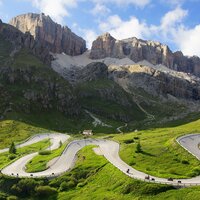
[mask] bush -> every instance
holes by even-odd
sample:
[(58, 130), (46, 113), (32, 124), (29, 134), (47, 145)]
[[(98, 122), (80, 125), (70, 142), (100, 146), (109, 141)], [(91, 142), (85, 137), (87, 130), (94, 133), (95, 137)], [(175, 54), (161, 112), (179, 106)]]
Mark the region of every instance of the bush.
[(68, 186), (67, 181), (66, 183), (65, 181), (61, 183), (59, 191), (60, 189), (60, 191), (64, 191), (68, 190)]
[(14, 142), (12, 142), (9, 148), (9, 153), (14, 154), (16, 154), (16, 148)]
[(14, 154), (12, 154), (8, 156), (9, 160), (14, 160), (16, 157), (16, 155)]
[(0, 192), (0, 200), (6, 200), (7, 199), (7, 195), (4, 193)]
[(50, 155), (51, 153), (51, 151), (47, 150), (43, 150), (45, 151), (41, 151), (40, 150), (39, 155)]
[(156, 195), (160, 193), (165, 192), (169, 190), (174, 189), (173, 186), (162, 185), (154, 184), (146, 184), (145, 186), (141, 187), (141, 191), (140, 192), (141, 194), (152, 195)]
[(189, 161), (185, 160), (182, 160), (182, 164), (189, 164)]
[(126, 144), (129, 144), (134, 143), (134, 140), (132, 139), (126, 139), (128, 140), (124, 140), (125, 145)]
[(195, 167), (192, 172), (192, 175), (195, 176), (199, 176), (200, 174), (200, 167)]
[(85, 182), (82, 182), (77, 185), (77, 187), (82, 188), (80, 187), (84, 187), (87, 183), (86, 180)]
[(134, 138), (135, 140), (139, 140), (139, 137), (135, 136)]
[(141, 153), (142, 151), (141, 145), (139, 141), (138, 144), (137, 144), (135, 153)]
[(49, 196), (56, 195), (57, 194), (57, 190), (56, 189), (49, 186), (39, 186), (35, 188), (36, 194), (38, 196), (44, 197), (45, 196)]
[(15, 196), (10, 196), (5, 200), (17, 200), (19, 199)]
[(21, 179), (17, 184), (13, 185), (11, 189), (12, 189), (13, 192), (17, 195), (21, 195), (25, 196), (30, 195), (33, 193), (34, 193), (34, 191), (35, 187), (39, 185), (39, 183), (33, 179)]

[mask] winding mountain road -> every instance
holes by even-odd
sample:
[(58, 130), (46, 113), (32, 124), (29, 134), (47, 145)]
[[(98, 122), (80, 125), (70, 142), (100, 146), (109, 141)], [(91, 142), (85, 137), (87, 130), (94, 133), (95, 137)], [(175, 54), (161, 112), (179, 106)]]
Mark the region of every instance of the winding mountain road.
[[(200, 185), (200, 176), (188, 179), (179, 179), (169, 180), (165, 178), (160, 178), (148, 175), (135, 169), (131, 167), (123, 161), (121, 159), (119, 156), (120, 147), (118, 143), (110, 140), (98, 139), (87, 139), (83, 140), (75, 140), (69, 143), (61, 155), (61, 156), (56, 159), (56, 161), (51, 164), (49, 168), (44, 171), (39, 172), (35, 173), (26, 173), (25, 168), (26, 164), (35, 156), (39, 153), (33, 153), (25, 156), (19, 159), (13, 163), (1, 170), (1, 174), (2, 173), (9, 176), (20, 177), (56, 177), (61, 175), (72, 168), (75, 163), (77, 152), (84, 147), (88, 145), (95, 145), (99, 146), (100, 150), (106, 159), (112, 164), (128, 176), (137, 179), (150, 182), (180, 186), (185, 186)], [(194, 134), (183, 136), (177, 139), (177, 142), (184, 148), (198, 159), (200, 159), (200, 152), (199, 148), (200, 138), (200, 134)], [(42, 140), (46, 138), (50, 138), (52, 144), (50, 149), (55, 149), (59, 147), (59, 141), (65, 142), (69, 137), (68, 135), (60, 134), (43, 134), (41, 135), (37, 135), (31, 138), (20, 146), (18, 147), (29, 145)], [(4, 152), (9, 149), (1, 150), (0, 152)]]

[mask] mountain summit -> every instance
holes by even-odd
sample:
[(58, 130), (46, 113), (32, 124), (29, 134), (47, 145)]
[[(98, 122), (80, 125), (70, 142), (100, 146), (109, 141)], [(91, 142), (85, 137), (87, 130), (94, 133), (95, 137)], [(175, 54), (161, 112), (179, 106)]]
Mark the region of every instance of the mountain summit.
[(200, 58), (195, 56), (191, 57), (184, 56), (182, 52), (177, 52), (173, 53), (168, 46), (160, 43), (160, 42), (142, 40), (134, 37), (132, 38), (122, 40), (118, 40), (113, 37), (108, 33), (105, 33), (97, 38), (93, 43), (90, 55), (90, 58), (95, 59), (100, 59), (108, 57), (117, 58), (130, 58), (132, 61), (137, 62), (144, 60), (146, 60), (152, 64), (155, 65), (161, 64), (171, 69), (188, 73), (191, 73), (197, 76), (200, 76)]
[(13, 26), (20, 30), (20, 31), (24, 33), (29, 32), (33, 36), (36, 41), (38, 41), (43, 45), (48, 46), (49, 50), (54, 53), (61, 53), (63, 52), (69, 55), (79, 55), (86, 51), (86, 44), (85, 40), (78, 36), (74, 33), (67, 27), (63, 27), (60, 25), (54, 22), (49, 16), (45, 16), (43, 13), (41, 14), (28, 13), (28, 14), (19, 15), (19, 16), (13, 18), (9, 23)]

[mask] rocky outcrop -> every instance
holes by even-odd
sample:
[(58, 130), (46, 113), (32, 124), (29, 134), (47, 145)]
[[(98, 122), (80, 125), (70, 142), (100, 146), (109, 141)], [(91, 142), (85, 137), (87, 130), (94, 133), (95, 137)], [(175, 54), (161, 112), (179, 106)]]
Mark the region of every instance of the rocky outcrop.
[(44, 62), (49, 64), (50, 63), (52, 59), (49, 53), (49, 49), (43, 46), (38, 42), (34, 40), (33, 36), (30, 35), (30, 33), (23, 33), (17, 29), (10, 25), (0, 22), (0, 35), (3, 40), (7, 40), (8, 41), (12, 44), (10, 56), (14, 56), (14, 54), (18, 52), (20, 49), (25, 48), (29, 49), (33, 54), (39, 58)]
[(95, 63), (91, 63), (84, 68), (78, 71), (77, 74), (77, 79), (76, 77), (77, 82), (96, 81), (94, 80), (103, 79), (107, 79), (108, 75), (108, 68), (104, 63), (98, 62), (93, 62)]
[(95, 59), (99, 59), (107, 57), (120, 57), (123, 55), (117, 55), (114, 53), (115, 47), (116, 39), (112, 37), (109, 33), (105, 33), (104, 35), (99, 37), (93, 42), (91, 51), (90, 56), (90, 58)]
[(158, 42), (141, 40), (134, 37), (129, 39), (121, 40), (117, 40), (108, 33), (98, 37), (93, 43), (90, 55), (90, 58), (95, 59), (99, 59), (107, 57), (120, 58), (124, 58), (128, 57), (135, 62), (140, 62), (138, 61), (146, 60), (155, 65), (162, 64), (171, 69), (188, 73), (191, 73), (197, 76), (200, 76), (200, 58), (196, 57), (187, 57), (182, 54), (182, 52), (177, 52), (173, 53), (166, 44), (164, 45)]
[(180, 99), (199, 101), (200, 99), (200, 79), (196, 77), (189, 76), (181, 72), (171, 73), (165, 73), (149, 67), (140, 65), (130, 65), (132, 66), (117, 67), (113, 67), (109, 69), (110, 77), (123, 87), (136, 89), (143, 90), (148, 93), (156, 97), (162, 96), (163, 97), (168, 98), (168, 95), (170, 95)]
[(60, 25), (54, 22), (49, 16), (45, 16), (42, 12), (42, 14), (38, 14), (28, 13), (30, 14), (26, 14), (18, 16), (14, 18), (10, 21), (10, 24), (18, 29), (24, 33), (28, 32), (33, 36), (36, 41), (39, 41), (42, 46), (48, 47), (49, 50), (54, 53), (61, 53), (63, 52), (69, 55), (79, 55), (86, 51), (86, 42), (80, 37), (79, 37), (75, 34), (67, 27), (63, 27)]
[[(78, 105), (76, 96), (68, 83), (53, 72), (48, 67), (39, 69), (36, 67), (22, 67), (16, 68), (6, 66), (8, 67), (0, 67), (0, 83), (2, 83), (2, 86), (6, 95), (1, 96), (2, 103), (7, 104), (12, 103), (12, 109), (17, 112), (22, 112), (26, 113), (47, 111), (56, 111), (64, 114), (70, 116), (77, 116), (80, 112), (80, 106)], [(11, 100), (7, 101), (9, 95), (10, 99)], [(11, 88), (15, 88), (14, 90)]]

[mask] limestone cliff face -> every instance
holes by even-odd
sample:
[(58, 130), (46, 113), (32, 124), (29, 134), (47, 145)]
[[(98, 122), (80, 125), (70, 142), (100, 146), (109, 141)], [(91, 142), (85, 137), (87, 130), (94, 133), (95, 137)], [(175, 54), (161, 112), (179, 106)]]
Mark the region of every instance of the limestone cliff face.
[(18, 29), (24, 33), (28, 32), (33, 36), (35, 40), (40, 42), (43, 46), (47, 46), (51, 52), (56, 53), (61, 53), (63, 52), (69, 55), (79, 55), (83, 53), (86, 49), (86, 44), (85, 40), (75, 34), (67, 27), (63, 27), (60, 25), (54, 22), (49, 16), (45, 16), (44, 14), (38, 14), (28, 13), (30, 14), (26, 14), (18, 16), (14, 18), (10, 21), (10, 24)]
[(143, 61), (141, 60), (146, 60), (155, 65), (162, 64), (171, 69), (184, 72), (191, 73), (196, 74), (194, 75), (200, 76), (200, 58), (196, 57), (187, 57), (182, 54), (182, 52), (177, 52), (173, 53), (166, 44), (164, 45), (158, 42), (141, 40), (136, 38), (132, 38), (123, 40), (117, 40), (107, 33), (98, 37), (93, 43), (90, 55), (90, 58), (94, 59), (98, 59), (108, 57), (119, 58), (123, 58), (127, 57), (136, 62)]
[(49, 53), (49, 49), (42, 45), (38, 42), (34, 40), (33, 36), (31, 36), (31, 34), (27, 32), (24, 34), (20, 31), (14, 27), (10, 25), (2, 23), (2, 21), (0, 21), (0, 35), (3, 39), (8, 41), (12, 43), (12, 49), (11, 56), (12, 56), (16, 53), (22, 48), (26, 48), (30, 50), (31, 52), (41, 60), (44, 62), (49, 64), (50, 63), (52, 59)]
[(194, 76), (189, 76), (184, 73), (180, 72), (172, 73), (166, 73), (159, 71), (147, 66), (137, 65), (129, 65), (131, 66), (116, 67), (112, 67), (109, 69), (109, 73), (112, 78), (123, 87), (141, 89), (154, 96), (161, 96), (166, 97), (169, 95), (179, 98), (188, 100), (192, 100), (199, 101), (200, 99), (200, 79)]
[[(51, 75), (53, 74), (51, 70), (47, 68), (41, 69), (36, 68), (38, 67), (16, 68), (7, 66), (5, 67), (1, 67), (0, 70), (1, 77), (0, 78), (0, 90), (1, 88), (1, 83), (3, 89), (1, 95), (0, 95), (2, 103), (0, 107), (0, 112), (3, 104), (7, 104), (12, 103), (12, 109), (16, 111), (28, 113), (35, 112), (50, 111), (52, 110), (57, 111), (69, 116), (75, 116), (80, 114), (80, 107), (77, 102), (77, 99), (72, 89), (67, 82), (55, 74), (56, 75)], [(12, 87), (18, 88), (13, 92)], [(20, 102), (16, 101), (20, 98)], [(3, 106), (8, 108), (8, 105)], [(0, 114), (1, 117), (1, 111)]]

